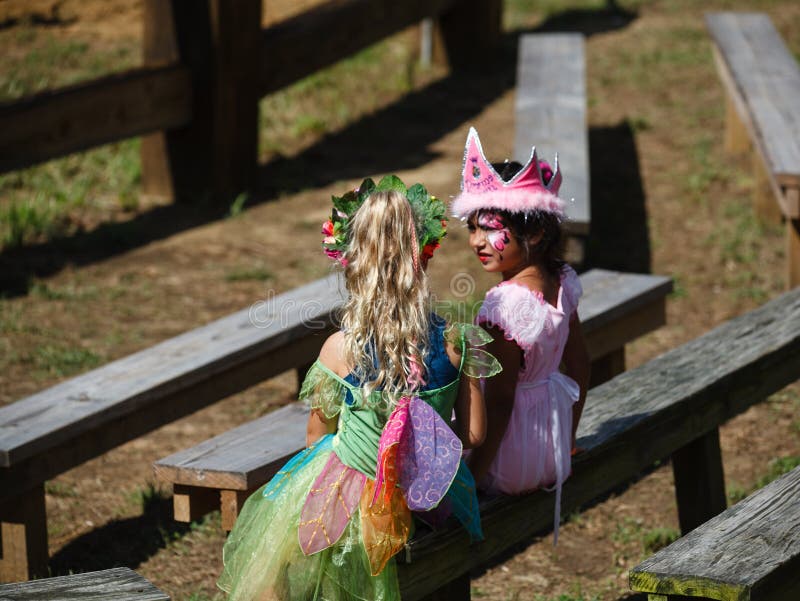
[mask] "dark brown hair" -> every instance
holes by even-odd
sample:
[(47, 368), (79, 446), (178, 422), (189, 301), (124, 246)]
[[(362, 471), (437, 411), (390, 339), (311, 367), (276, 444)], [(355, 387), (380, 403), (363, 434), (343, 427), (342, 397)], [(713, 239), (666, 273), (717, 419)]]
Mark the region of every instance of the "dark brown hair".
[[(542, 261), (545, 268), (550, 275), (557, 277), (564, 263), (561, 239), (561, 228), (559, 219), (553, 212), (539, 210), (523, 213), (496, 210), (495, 212), (502, 216), (504, 222), (508, 225), (509, 229), (524, 250), (528, 260), (534, 257)], [(515, 161), (500, 163), (495, 163), (491, 165), (505, 182), (509, 181), (522, 169), (522, 165)], [(532, 244), (529, 240), (541, 232), (542, 236), (538, 243)]]

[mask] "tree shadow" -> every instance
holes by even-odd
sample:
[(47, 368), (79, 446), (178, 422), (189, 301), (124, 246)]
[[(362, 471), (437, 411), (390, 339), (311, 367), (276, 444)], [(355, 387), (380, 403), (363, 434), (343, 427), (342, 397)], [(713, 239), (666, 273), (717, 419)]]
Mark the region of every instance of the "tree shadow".
[(584, 264), (585, 269), (598, 268), (641, 273), (651, 273), (651, 254), (644, 189), (641, 177), (634, 133), (627, 121), (618, 125), (609, 127), (591, 128), (589, 132), (589, 145), (591, 180), (591, 226), (586, 245)]
[(49, 564), (51, 575), (55, 576), (81, 572), (94, 571), (123, 566), (134, 569), (172, 542), (191, 530), (191, 525), (175, 522), (172, 518), (172, 497), (166, 497), (159, 494), (152, 494), (143, 499), (143, 514), (136, 517), (112, 521), (85, 534), (71, 541), (51, 557)]
[[(636, 15), (610, 7), (592, 10), (568, 10), (550, 17), (535, 29), (509, 32), (503, 35), (496, 52), (487, 63), (474, 65), (471, 69), (453, 73), (336, 133), (327, 135), (296, 157), (276, 159), (258, 167), (256, 189), (248, 200), (248, 207), (275, 199), (282, 195), (347, 179), (357, 179), (367, 173), (381, 173), (416, 168), (429, 162), (437, 156), (428, 147), (444, 135), (465, 125), (488, 105), (515, 85), (518, 37), (524, 33), (563, 31), (580, 31), (587, 35), (626, 26)], [(124, 222), (105, 222), (90, 231), (81, 231), (45, 242), (0, 251), (0, 295), (14, 296), (27, 294), (32, 278), (51, 276), (70, 264), (80, 266), (100, 261), (183, 231), (223, 218), (228, 212), (228, 206), (193, 205), (175, 203), (147, 210)]]

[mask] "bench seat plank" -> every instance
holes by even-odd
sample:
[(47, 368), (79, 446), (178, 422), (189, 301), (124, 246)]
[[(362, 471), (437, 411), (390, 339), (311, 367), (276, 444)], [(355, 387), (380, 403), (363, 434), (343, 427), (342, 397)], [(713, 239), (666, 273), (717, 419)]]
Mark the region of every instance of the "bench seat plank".
[[(800, 288), (796, 288), (759, 308), (722, 325), (703, 336), (620, 375), (589, 392), (578, 433), (578, 446), (586, 450), (574, 457), (573, 474), (564, 485), (561, 511), (565, 514), (629, 481), (656, 461), (665, 458), (800, 377)], [(466, 534), (457, 528), (421, 535), (407, 544), (404, 558), (411, 563), (398, 565), (403, 599), (418, 599), (440, 587), (444, 582), (477, 567), (552, 525), (553, 495), (542, 491), (518, 497), (497, 497), (482, 503), (482, 520), (486, 541), (470, 545)]]
[(642, 562), (630, 572), (630, 586), (636, 591), (669, 595), (695, 596), (720, 600), (800, 599), (800, 492), (800, 466), (748, 497)]
[[(248, 308), (57, 385), (21, 400), (0, 408), (0, 467), (10, 467), (117, 418), (152, 409), (174, 393), (209, 382), (221, 395), (196, 402), (193, 410), (222, 397), (229, 388), (219, 382), (231, 368), (255, 360), (261, 360), (258, 382), (298, 364), (285, 365), (280, 356), (287, 354), (286, 348), (298, 338), (310, 333), (323, 333), (330, 325), (330, 314), (341, 302), (338, 276), (333, 275), (269, 300), (262, 305)], [(230, 382), (236, 392), (256, 382), (251, 381)], [(179, 417), (165, 411), (165, 422)], [(0, 483), (4, 483), (0, 469)]]
[[(800, 187), (800, 111), (797, 106), (800, 95), (800, 67), (783, 42), (768, 15), (761, 13), (743, 13), (723, 12), (706, 15), (706, 22), (716, 46), (715, 55), (723, 81), (737, 108), (740, 116), (766, 163), (767, 168), (780, 186)], [(800, 218), (800, 206), (797, 200), (778, 194), (785, 216), (795, 219)]]
[(82, 601), (169, 601), (169, 596), (130, 568), (121, 567), (107, 570), (49, 578), (17, 583), (0, 585), (0, 601), (67, 601), (71, 600)]
[(588, 139), (586, 117), (586, 101), (584, 40), (582, 34), (572, 33), (528, 34), (520, 36), (518, 53), (514, 158), (524, 164), (529, 157), (532, 146), (536, 146), (538, 158), (552, 163), (557, 151), (565, 176), (559, 195), (569, 201), (564, 228), (571, 234), (587, 235), (590, 227), (590, 201)]
[(295, 402), (276, 410), (192, 447), (169, 456), (154, 463), (154, 473), (157, 479), (174, 484), (209, 488), (246, 491), (254, 488), (267, 481), (287, 460), (304, 446), (308, 411), (304, 403)]

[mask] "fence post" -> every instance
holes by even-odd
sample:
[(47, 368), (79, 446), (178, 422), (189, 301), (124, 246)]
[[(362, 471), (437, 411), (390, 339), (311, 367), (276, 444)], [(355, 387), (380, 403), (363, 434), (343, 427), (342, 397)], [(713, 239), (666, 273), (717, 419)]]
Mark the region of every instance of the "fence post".
[(224, 205), (232, 201), (239, 193), (251, 190), (256, 176), (258, 133), (258, 96), (257, 82), (261, 25), (261, 0), (202, 0), (184, 1), (144, 0), (144, 64), (159, 64), (181, 61), (192, 73), (192, 120), (187, 126), (146, 136), (142, 142), (142, 193), (163, 196), (194, 203), (206, 201)]
[(485, 61), (487, 53), (491, 52), (499, 43), (502, 32), (502, 0), (462, 0), (439, 16), (437, 31), (434, 40), (434, 60), (439, 63), (446, 63), (455, 68), (467, 67), (477, 62)]

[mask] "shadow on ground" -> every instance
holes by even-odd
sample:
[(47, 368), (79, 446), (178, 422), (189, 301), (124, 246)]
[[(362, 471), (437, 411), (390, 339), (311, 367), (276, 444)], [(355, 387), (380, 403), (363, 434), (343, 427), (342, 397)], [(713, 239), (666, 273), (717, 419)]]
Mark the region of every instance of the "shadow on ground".
[(586, 245), (584, 268), (600, 268), (639, 273), (651, 273), (651, 254), (644, 189), (641, 178), (634, 133), (627, 121), (615, 126), (589, 129), (589, 146), (591, 177), (591, 229)]
[(101, 570), (115, 567), (124, 566), (134, 569), (172, 542), (178, 539), (191, 530), (191, 525), (175, 522), (172, 518), (172, 499), (156, 493), (143, 501), (143, 515), (131, 518), (112, 521), (85, 534), (74, 539), (52, 556), (49, 563), (51, 575), (66, 575), (72, 573)]
[[(477, 68), (469, 72), (454, 73), (418, 91), (406, 96), (394, 104), (334, 134), (327, 135), (316, 144), (295, 157), (275, 160), (259, 168), (256, 191), (249, 200), (250, 206), (274, 199), (281, 195), (346, 179), (358, 179), (366, 173), (380, 173), (416, 168), (436, 158), (428, 149), (430, 144), (467, 122), (514, 85), (518, 37), (523, 33), (547, 31), (580, 31), (587, 35), (624, 27), (635, 18), (635, 14), (618, 9), (611, 0), (607, 8), (592, 10), (569, 10), (553, 15), (534, 30), (510, 32), (504, 35), (489, 68)], [(225, 217), (229, 207), (176, 204), (154, 208), (122, 223), (107, 222), (88, 232), (80, 232), (44, 243), (5, 250), (0, 255), (0, 295), (13, 296), (26, 294), (32, 277), (45, 277), (56, 273), (69, 264), (84, 265), (93, 263), (183, 231)]]

